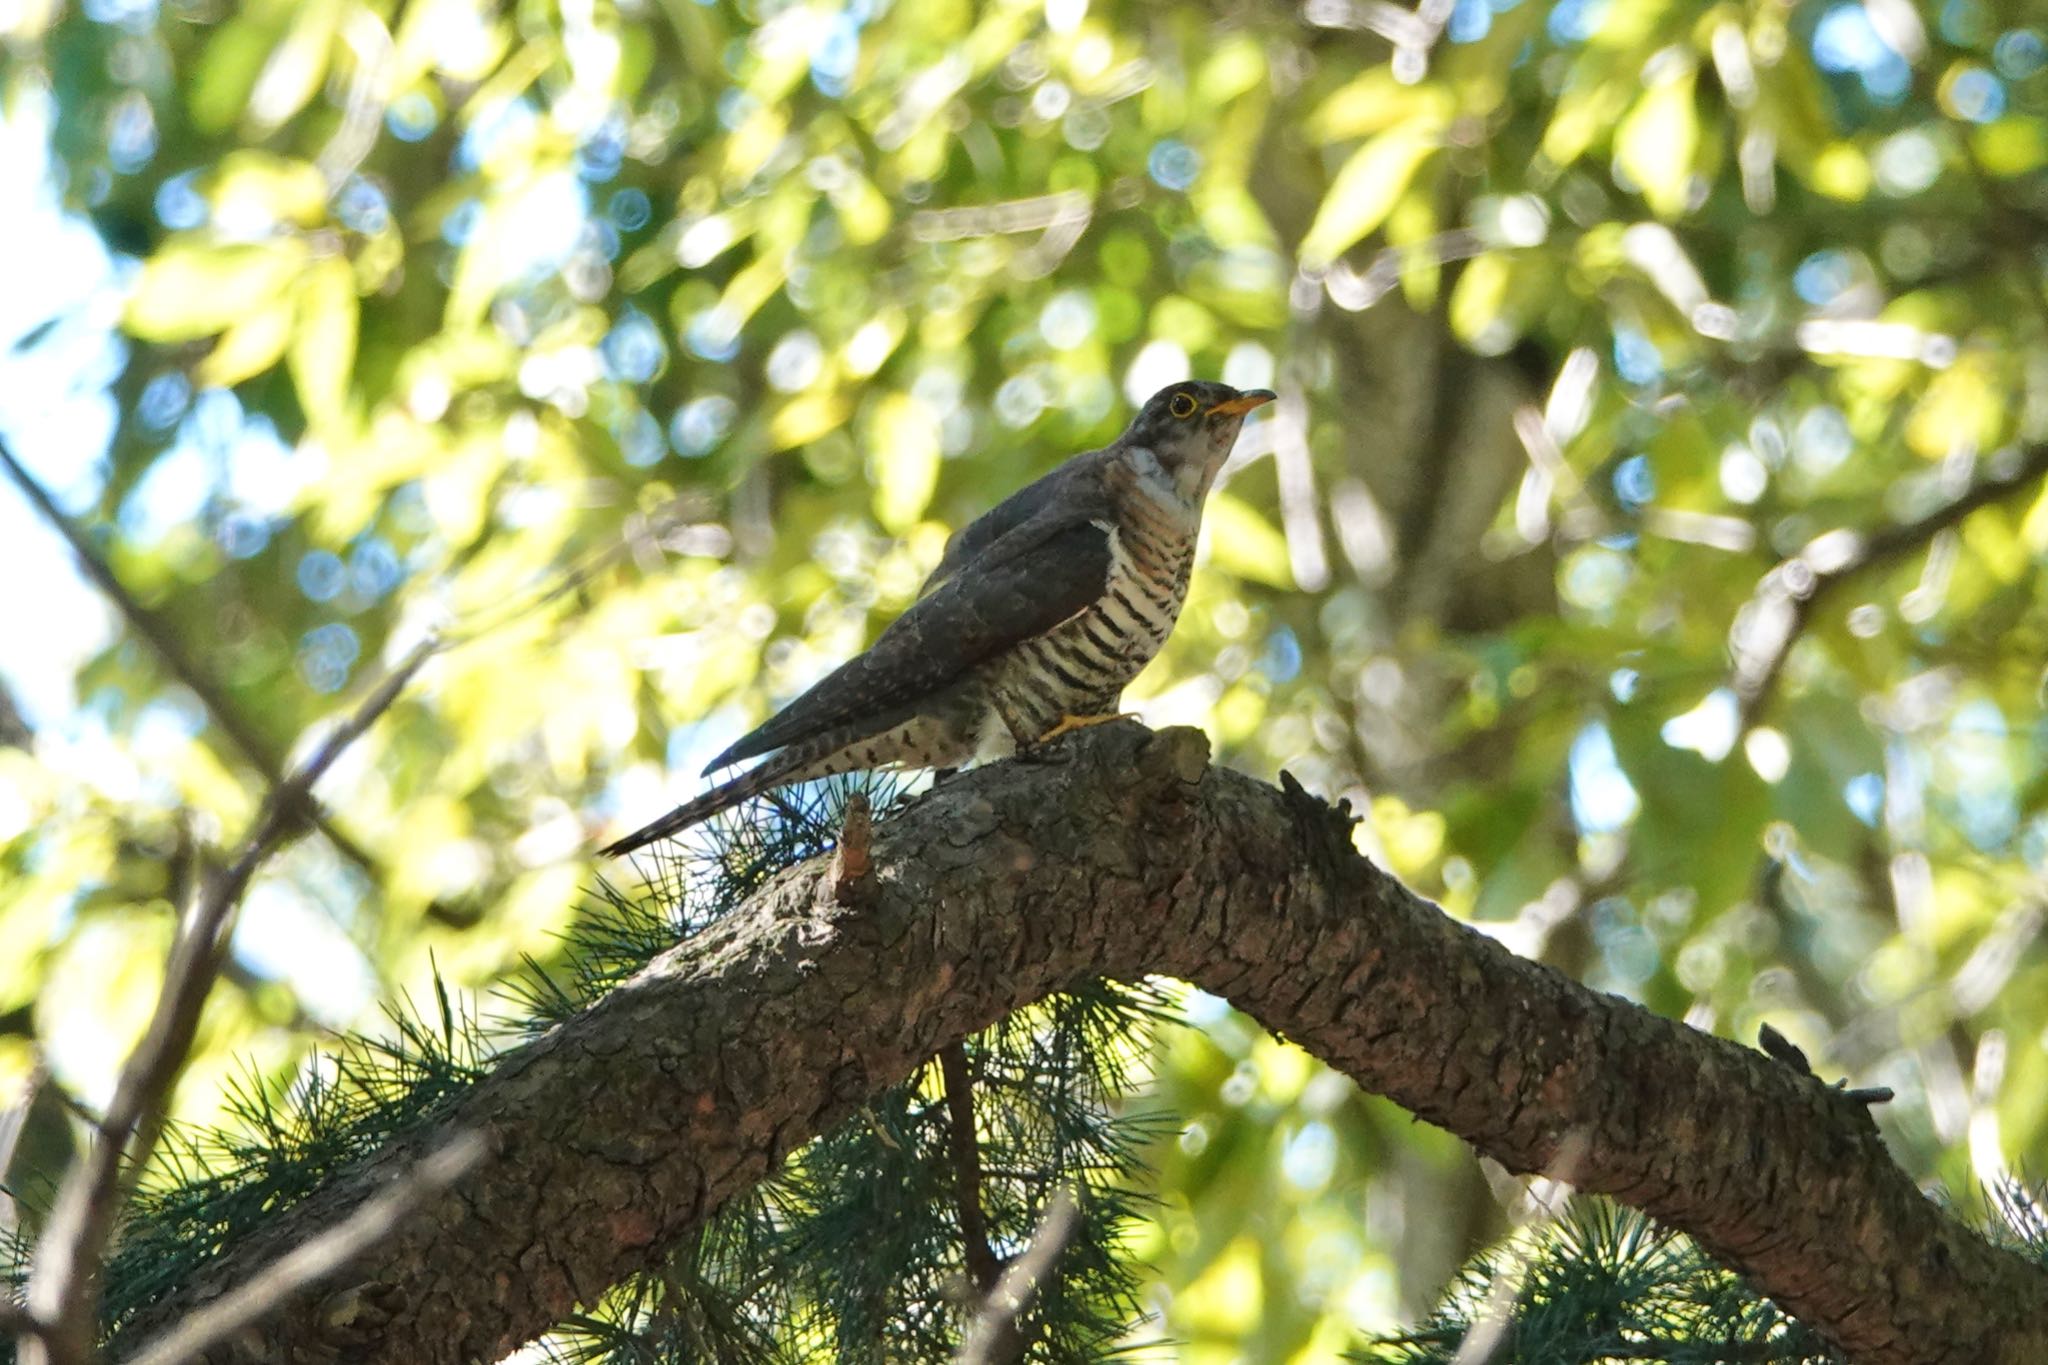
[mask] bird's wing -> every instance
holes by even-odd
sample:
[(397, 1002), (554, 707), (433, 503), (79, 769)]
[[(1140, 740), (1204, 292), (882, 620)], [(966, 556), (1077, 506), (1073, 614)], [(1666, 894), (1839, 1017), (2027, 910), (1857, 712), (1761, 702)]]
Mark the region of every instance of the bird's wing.
[(981, 552), (961, 562), (885, 630), (870, 649), (835, 670), (713, 761), (706, 772), (769, 752), (865, 715), (884, 713), (937, 690), (1009, 648), (1052, 629), (1101, 598), (1112, 559), (1102, 510), (1086, 498), (1071, 498), (1025, 520), (992, 539)]
[[(1101, 489), (1100, 452), (1092, 452), (1066, 462), (998, 503), (949, 539), (941, 559), (921, 587), (918, 596), (927, 596), (956, 574), (962, 566), (989, 554), (1000, 540), (1044, 514), (1049, 507), (1063, 507)], [(1106, 515), (1106, 504), (1099, 510)]]

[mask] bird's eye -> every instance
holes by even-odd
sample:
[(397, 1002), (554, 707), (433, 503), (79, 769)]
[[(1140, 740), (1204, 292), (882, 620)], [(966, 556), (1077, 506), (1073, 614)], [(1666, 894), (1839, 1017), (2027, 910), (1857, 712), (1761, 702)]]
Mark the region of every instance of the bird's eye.
[(1169, 411), (1173, 417), (1181, 419), (1189, 418), (1195, 413), (1197, 406), (1196, 400), (1188, 393), (1176, 393), (1169, 402)]

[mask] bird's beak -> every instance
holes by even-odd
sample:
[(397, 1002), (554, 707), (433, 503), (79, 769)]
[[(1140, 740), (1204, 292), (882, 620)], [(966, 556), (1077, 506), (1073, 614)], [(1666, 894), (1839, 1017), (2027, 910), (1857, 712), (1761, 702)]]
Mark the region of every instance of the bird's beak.
[(1277, 395), (1271, 391), (1261, 389), (1246, 391), (1231, 399), (1225, 400), (1215, 405), (1209, 410), (1211, 415), (1241, 415), (1276, 399)]

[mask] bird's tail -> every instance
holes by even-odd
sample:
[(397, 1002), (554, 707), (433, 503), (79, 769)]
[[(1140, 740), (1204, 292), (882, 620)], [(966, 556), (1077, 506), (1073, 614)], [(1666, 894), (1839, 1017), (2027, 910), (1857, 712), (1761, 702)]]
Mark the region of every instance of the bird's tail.
[(600, 850), (600, 856), (619, 856), (678, 833), (752, 797), (781, 786), (808, 780), (842, 770), (848, 765), (833, 763), (844, 743), (815, 741), (786, 749), (756, 767), (675, 808), (666, 815)]

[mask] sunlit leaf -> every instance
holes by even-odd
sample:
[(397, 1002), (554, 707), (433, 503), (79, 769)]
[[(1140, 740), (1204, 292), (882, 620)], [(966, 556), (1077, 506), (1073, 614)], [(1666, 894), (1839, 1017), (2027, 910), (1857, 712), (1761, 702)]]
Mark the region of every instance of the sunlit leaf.
[(290, 29), (270, 53), (250, 93), (246, 116), (257, 129), (276, 128), (297, 113), (313, 96), (325, 76), (344, 0), (309, 0), (297, 7)]
[(1211, 494), (1205, 516), (1205, 538), (1214, 564), (1234, 576), (1278, 588), (1292, 588), (1293, 578), (1285, 536), (1248, 504), (1226, 491)]
[(1912, 448), (1927, 459), (1941, 459), (1963, 449), (1980, 452), (1996, 446), (2008, 417), (1991, 357), (1972, 354), (1933, 378), (1906, 422), (1906, 437)]
[(1379, 133), (1357, 150), (1336, 174), (1303, 240), (1300, 252), (1309, 264), (1326, 263), (1380, 226), (1406, 191), (1417, 170), (1439, 145), (1440, 129), (1431, 119), (1414, 119)]
[(289, 21), (293, 7), (281, 0), (246, 6), (205, 39), (205, 45), (195, 65), (186, 94), (194, 125), (203, 132), (217, 133), (231, 126), (245, 112), (250, 94), (272, 50)]
[(1511, 265), (1505, 253), (1491, 252), (1474, 259), (1460, 276), (1453, 292), (1450, 307), (1451, 324), (1458, 335), (1471, 342), (1485, 335), (1504, 311), (1511, 275)]
[(331, 425), (343, 413), (349, 389), (357, 339), (358, 311), (354, 271), (345, 258), (330, 255), (313, 263), (300, 282), (289, 356), (292, 378), (308, 417), (317, 428)]
[(1675, 217), (1685, 209), (1699, 132), (1694, 106), (1695, 72), (1690, 69), (1667, 77), (1646, 91), (1617, 129), (1615, 140), (1615, 163), (1638, 186), (1654, 211), (1663, 218)]
[(304, 242), (289, 238), (248, 245), (217, 243), (193, 236), (172, 239), (145, 263), (137, 286), (128, 303), (125, 320), (128, 330), (147, 341), (178, 342), (214, 335), (253, 313), (276, 303), (301, 269), (307, 256)]
[(1847, 142), (1836, 142), (1824, 148), (1815, 156), (1807, 173), (1808, 182), (1820, 193), (1839, 200), (1854, 201), (1865, 198), (1869, 193), (1873, 176), (1868, 158), (1859, 148)]
[(1365, 70), (1329, 95), (1308, 118), (1305, 133), (1319, 142), (1339, 142), (1367, 136), (1410, 119), (1418, 109), (1440, 101), (1443, 93), (1431, 87), (1400, 83), (1387, 66), (1374, 66)]
[(269, 221), (315, 227), (327, 218), (328, 185), (324, 176), (310, 162), (277, 156), (257, 149), (244, 148), (224, 156), (208, 190), (215, 215), (238, 224)]
[(875, 517), (892, 533), (902, 533), (922, 517), (936, 487), (940, 458), (937, 422), (925, 403), (906, 394), (889, 394), (875, 404), (868, 426), (868, 457), (873, 472)]
[(848, 406), (844, 397), (836, 392), (797, 395), (778, 410), (770, 424), (770, 440), (779, 449), (807, 444), (840, 427), (847, 416)]
[(1992, 122), (1972, 133), (1972, 144), (1977, 159), (1986, 171), (2002, 179), (2028, 175), (2048, 165), (2048, 117), (2010, 116)]
[(280, 299), (267, 303), (232, 323), (194, 373), (196, 381), (205, 386), (228, 387), (269, 369), (282, 357), (292, 334), (294, 308), (288, 300)]

